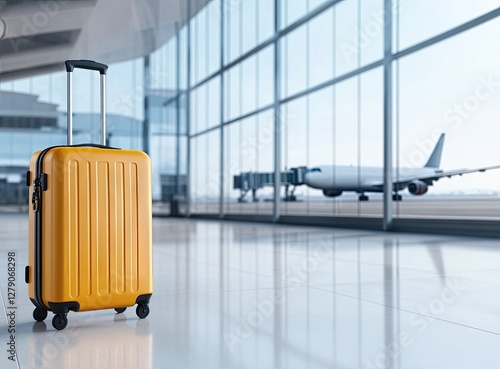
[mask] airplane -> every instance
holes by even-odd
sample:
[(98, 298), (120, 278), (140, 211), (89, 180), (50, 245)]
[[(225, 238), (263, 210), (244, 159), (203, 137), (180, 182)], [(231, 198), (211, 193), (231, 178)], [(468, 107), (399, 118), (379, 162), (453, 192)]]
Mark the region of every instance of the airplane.
[[(377, 192), (379, 193), (384, 191), (383, 175), (383, 168), (377, 167), (364, 167), (323, 165), (313, 167), (307, 170), (305, 177), (305, 184), (312, 188), (322, 190), (325, 197), (338, 197), (344, 192), (355, 192), (359, 194), (359, 201), (368, 201), (369, 197), (364, 193), (371, 192)], [(407, 189), (410, 194), (419, 196), (428, 193), (428, 187), (433, 185), (433, 182), (445, 177), (450, 178), (454, 176), (500, 168), (500, 165), (473, 169), (461, 169), (445, 171), (439, 168), (444, 144), (445, 134), (442, 133), (437, 143), (426, 164), (421, 168), (400, 168), (400, 177), (396, 179), (396, 175), (394, 175), (393, 186), (394, 192), (393, 197), (393, 201), (402, 201), (402, 196), (396, 192)]]

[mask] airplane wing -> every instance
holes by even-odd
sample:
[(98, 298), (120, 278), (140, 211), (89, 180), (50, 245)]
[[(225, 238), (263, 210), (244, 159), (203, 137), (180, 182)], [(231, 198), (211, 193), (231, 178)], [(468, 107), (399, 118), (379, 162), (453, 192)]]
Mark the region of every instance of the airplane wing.
[(412, 181), (419, 180), (425, 182), (429, 185), (432, 185), (432, 182), (440, 179), (444, 177), (450, 178), (454, 176), (461, 176), (464, 174), (479, 172), (483, 172), (494, 169), (500, 169), (500, 164), (495, 166), (491, 166), (479, 168), (469, 169), (466, 168), (446, 171), (438, 170), (434, 173), (428, 175), (422, 176), (402, 177), (397, 180), (393, 181), (394, 184), (406, 184)]
[[(401, 185), (405, 186), (409, 183), (413, 181), (419, 180), (431, 186), (435, 180), (436, 181), (444, 177), (450, 178), (454, 176), (462, 176), (463, 174), (467, 174), (477, 172), (484, 172), (488, 170), (496, 169), (500, 169), (500, 164), (495, 166), (491, 166), (479, 168), (469, 169), (465, 168), (446, 171), (440, 170), (439, 169), (434, 173), (422, 176), (409, 176), (405, 177), (404, 175), (393, 181), (393, 185)], [(371, 186), (383, 188), (383, 182), (378, 181), (370, 183)]]

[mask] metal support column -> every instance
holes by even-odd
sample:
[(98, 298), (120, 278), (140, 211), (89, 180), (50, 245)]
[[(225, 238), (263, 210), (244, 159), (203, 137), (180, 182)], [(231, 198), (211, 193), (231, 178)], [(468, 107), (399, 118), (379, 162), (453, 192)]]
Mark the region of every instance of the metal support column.
[(150, 142), (149, 138), (150, 126), (150, 116), (149, 118), (150, 112), (149, 96), (150, 88), (150, 73), (151, 75), (150, 66), (150, 58), (148, 54), (144, 58), (144, 74), (143, 78), (144, 88), (144, 116), (143, 127), (142, 131), (143, 151), (149, 155), (150, 151)]
[(274, 202), (273, 221), (278, 222), (281, 215), (281, 200), (280, 196), (281, 184), (280, 178), (281, 168), (281, 114), (280, 110), (281, 88), (280, 63), (280, 38), (278, 36), (280, 29), (280, 22), (281, 18), (280, 9), (280, 0), (275, 0), (274, 3), (275, 10), (274, 15), (274, 30), (275, 34), (274, 47)]
[[(224, 218), (225, 211), (224, 206), (224, 196), (225, 174), (225, 160), (224, 149), (225, 145), (224, 126), (224, 74), (225, 73), (221, 72), (220, 77), (220, 179), (219, 183), (220, 187), (219, 210), (219, 218)], [(224, 7), (225, 1), (220, 0), (220, 69), (222, 72), (224, 65)]]
[(180, 93), (180, 53), (181, 49), (180, 40), (180, 33), (179, 35), (180, 28), (178, 23), (176, 21), (175, 25), (176, 55), (176, 61), (175, 59), (176, 67), (176, 127), (176, 170), (175, 168), (176, 177), (175, 182), (176, 186), (175, 195), (180, 195), (181, 191), (180, 178), (180, 123), (181, 117), (180, 110), (181, 106), (180, 102), (181, 98)]
[(187, 72), (186, 80), (187, 78), (186, 95), (186, 127), (188, 140), (187, 141), (187, 168), (186, 183), (187, 187), (186, 206), (186, 215), (187, 217), (191, 216), (191, 168), (191, 139), (190, 135), (191, 131), (190, 126), (190, 121), (191, 75), (191, 0), (187, 0), (187, 33), (186, 37), (187, 49), (187, 56), (186, 60), (187, 64)]
[(384, 58), (383, 62), (384, 70), (384, 200), (384, 207), (383, 230), (391, 230), (393, 217), (392, 206), (393, 179), (392, 144), (392, 101), (393, 97), (392, 90), (392, 6), (392, 0), (384, 0), (384, 12), (385, 16), (384, 23)]

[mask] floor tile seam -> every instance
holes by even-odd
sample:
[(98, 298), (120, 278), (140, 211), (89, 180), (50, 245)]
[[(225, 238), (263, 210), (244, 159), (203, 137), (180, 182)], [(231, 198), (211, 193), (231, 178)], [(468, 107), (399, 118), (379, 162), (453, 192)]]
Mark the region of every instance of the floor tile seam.
[[(402, 280), (432, 278), (438, 276), (443, 276), (446, 274), (442, 274), (431, 271), (427, 271), (419, 269), (411, 268), (404, 268), (405, 272), (406, 271), (418, 272), (426, 275), (405, 278), (401, 278)], [(220, 268), (220, 264), (213, 263), (194, 260), (191, 258), (182, 258), (182, 262), (183, 261), (189, 260), (189, 263), (193, 265), (204, 266), (215, 268)], [(368, 267), (382, 267), (382, 264), (366, 263), (359, 264)], [(228, 271), (238, 272), (241, 270), (236, 267), (227, 267), (223, 270)], [(336, 259), (336, 261), (347, 263), (347, 262), (352, 263), (359, 265), (356, 261), (343, 259)], [(254, 271), (241, 271), (244, 273), (254, 273)], [(498, 270), (493, 268), (489, 271), (496, 271)], [(290, 263), (293, 265), (301, 263)], [(303, 257), (298, 257), (299, 259), (303, 259)], [(483, 270), (476, 270), (479, 272)], [(321, 272), (320, 270), (315, 272)]]
[(495, 335), (500, 336), (500, 333), (460, 323), (420, 313), (405, 309), (399, 308), (392, 306), (368, 300), (337, 292), (330, 291), (325, 289), (312, 286), (311, 288), (325, 292), (331, 293), (337, 295), (356, 300), (375, 305), (381, 306), (392, 309), (408, 313), (447, 323), (467, 328), (478, 331)]
[[(398, 278), (398, 282), (404, 281), (402, 282), (415, 281), (421, 281), (425, 279), (440, 277), (451, 277), (469, 280), (472, 280), (478, 282), (484, 282), (484, 281), (470, 277), (464, 277), (459, 275), (447, 274), (433, 274), (429, 275), (410, 277), (402, 277)], [(378, 284), (393, 283), (395, 279), (385, 279), (381, 277), (375, 280), (366, 280), (361, 283), (364, 285), (368, 285), (376, 283)], [(359, 286), (359, 282), (356, 281), (352, 282), (338, 282), (334, 283), (338, 286), (343, 286), (355, 284)], [(315, 286), (329, 286), (333, 283), (325, 283), (317, 284), (319, 283), (314, 283)], [(500, 285), (500, 282), (488, 282), (491, 284), (496, 284)]]
[[(271, 278), (274, 277), (270, 274), (257, 273), (254, 271), (242, 271), (241, 269), (235, 268), (224, 268), (223, 270), (225, 273), (230, 272), (234, 273), (235, 271), (243, 276), (250, 274), (255, 278), (256, 276), (261, 277), (267, 277)], [(208, 266), (215, 268), (218, 272), (220, 269), (220, 267), (216, 265), (204, 264), (201, 265)], [(196, 274), (202, 275), (206, 273), (205, 271), (200, 272), (198, 271), (197, 270)], [(218, 273), (213, 273), (213, 274), (218, 276), (220, 274)], [(186, 270), (185, 269), (181, 272), (185, 274)], [(195, 271), (190, 271), (190, 273), (195, 273)]]
[[(351, 239), (357, 239), (371, 237), (375, 237), (379, 238), (383, 236), (378, 233), (371, 232), (366, 234), (344, 234), (336, 236), (330, 231), (326, 231), (328, 232), (315, 233), (311, 236), (316, 238), (326, 236), (332, 237), (332, 241)], [(252, 235), (247, 235), (249, 236), (241, 237), (234, 241), (248, 240), (246, 239), (256, 241), (256, 236)], [(264, 236), (257, 236), (257, 239), (260, 238), (264, 238), (268, 240), (274, 241), (274, 235), (268, 235)], [(280, 235), (291, 237), (289, 236), (297, 235), (297, 233), (285, 233)], [(302, 243), (302, 240), (288, 240), (289, 243)], [(300, 235), (304, 235), (304, 233), (299, 233)]]
[(317, 232), (313, 232), (313, 230), (307, 229), (309, 230), (298, 231), (294, 230), (289, 232), (284, 232), (264, 234), (239, 234), (236, 239), (261, 237), (262, 238), (272, 238), (277, 236), (300, 237), (308, 236), (319, 237), (327, 235), (327, 236), (340, 237), (355, 237), (373, 235), (377, 235), (373, 231), (366, 234), (363, 232), (357, 232), (354, 229), (353, 232), (345, 232), (339, 235), (335, 235), (335, 232), (330, 230), (320, 230)]
[[(449, 277), (445, 280), (450, 280), (451, 278), (460, 279), (467, 281), (471, 280), (472, 281), (485, 284), (484, 287), (500, 286), (500, 282), (485, 281), (477, 278), (469, 277), (470, 276), (465, 277), (460, 275), (448, 274), (435, 274), (431, 275), (422, 276), (414, 277), (409, 277), (399, 278), (398, 281), (402, 282), (421, 281), (427, 279), (438, 277)], [(363, 281), (363, 285), (392, 283), (395, 281), (391, 279), (387, 280), (381, 278), (377, 280), (367, 281)], [(341, 286), (358, 285), (358, 282), (349, 282), (341, 283), (337, 281), (336, 285)], [(333, 283), (315, 283), (310, 286), (331, 286)]]
[[(335, 236), (331, 231), (327, 231), (329, 232), (315, 233), (312, 236), (316, 238), (324, 236), (333, 236), (332, 240), (342, 240), (354, 238), (355, 239), (372, 237), (376, 237), (379, 241), (383, 239), (386, 235), (382, 235), (377, 232), (372, 232), (365, 234), (347, 234)], [(395, 240), (399, 241), (399, 246), (403, 246), (407, 244), (414, 246), (416, 241), (419, 243), (418, 246), (425, 246), (421, 243), (438, 242), (447, 242), (459, 240), (459, 241), (466, 242), (458, 237), (453, 238), (453, 237), (448, 238), (448, 237), (436, 239), (435, 240), (423, 241), (407, 240), (409, 241), (401, 240), (401, 236), (394, 236)], [(232, 241), (237, 242), (251, 240), (254, 242), (259, 241), (274, 241), (274, 235), (247, 235), (236, 238)], [(289, 243), (298, 243), (303, 242), (302, 240), (288, 240)], [(161, 241), (157, 240), (156, 242), (161, 242), (177, 240), (169, 238)], [(282, 235), (289, 237), (297, 233), (287, 233)], [(184, 240), (184, 238), (180, 238), (180, 240)], [(300, 235), (304, 235), (301, 232)], [(206, 240), (204, 237), (204, 243)], [(220, 237), (215, 237), (218, 239)]]
[[(207, 291), (201, 292), (183, 293), (163, 294), (155, 293), (156, 296), (187, 296), (194, 295), (213, 294), (217, 294), (235, 292), (242, 292), (257, 291), (276, 290), (289, 289), (293, 288), (297, 289), (297, 286), (282, 286), (280, 287), (267, 287), (259, 288), (239, 289), (217, 290)], [(306, 286), (299, 286), (302, 287), (308, 287)], [(325, 289), (321, 291), (326, 291)]]
[[(270, 232), (262, 236), (273, 236), (277, 234), (284, 235), (282, 234), (291, 235), (302, 235), (306, 234), (321, 235), (325, 234), (334, 235), (335, 232), (342, 233), (342, 236), (353, 236), (354, 234), (363, 236), (372, 235), (383, 236), (384, 233), (377, 231), (372, 231), (360, 229), (326, 228), (322, 227), (300, 226), (300, 225), (286, 229), (280, 227), (280, 224), (269, 224), (269, 229), (265, 229)], [(240, 235), (245, 236), (255, 236), (255, 232), (252, 234), (245, 232), (239, 232)], [(243, 225), (238, 228), (245, 229), (243, 230), (249, 229), (247, 225)], [(223, 221), (221, 222), (227, 225), (227, 221)], [(227, 229), (236, 228), (234, 227), (230, 227)], [(263, 231), (261, 228), (259, 231)]]
[[(308, 231), (308, 229), (312, 229), (315, 231), (323, 233), (330, 233), (335, 230), (345, 231), (360, 232), (369, 232), (378, 236), (384, 237), (388, 235), (381, 231), (370, 232), (366, 230), (360, 229), (353, 229), (347, 230), (343, 228), (332, 228), (332, 230), (327, 230), (323, 227), (317, 227), (305, 225), (303, 226), (298, 225), (303, 228), (303, 233)], [(441, 235), (425, 234), (432, 240), (427, 240), (424, 242), (436, 242), (431, 239), (439, 240), (439, 242), (455, 241), (456, 240), (465, 241), (462, 236), (446, 235)], [(404, 232), (402, 233), (398, 233), (394, 235), (397, 238), (401, 238), (401, 236), (417, 237), (421, 237), (421, 234)], [(268, 223), (264, 224), (272, 228), (276, 226)], [(288, 227), (292, 227), (289, 225), (283, 224), (283, 226)], [(229, 226), (233, 226), (233, 224), (228, 224)], [(293, 230), (297, 233), (299, 231)], [(236, 226), (240, 226), (237, 223)], [(227, 223), (229, 221), (224, 221)], [(231, 223), (236, 223), (235, 221)], [(276, 224), (279, 226), (280, 224)]]

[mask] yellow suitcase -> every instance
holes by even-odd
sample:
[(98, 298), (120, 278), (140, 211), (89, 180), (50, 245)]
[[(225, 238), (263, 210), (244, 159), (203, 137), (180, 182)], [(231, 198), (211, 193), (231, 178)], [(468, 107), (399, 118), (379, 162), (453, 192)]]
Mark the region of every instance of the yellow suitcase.
[[(120, 314), (127, 307), (137, 305), (136, 313), (139, 318), (145, 318), (149, 313), (149, 301), (153, 291), (152, 256), (152, 202), (151, 165), (150, 158), (141, 151), (116, 149), (105, 146), (105, 77), (108, 66), (92, 61), (66, 61), (68, 79), (68, 146), (51, 147), (35, 153), (31, 158), (27, 181), (32, 195), (29, 216), (29, 261), (26, 270), (26, 281), (29, 285), (29, 296), (35, 307), (33, 316), (36, 321), (44, 321), (49, 310), (55, 313), (51, 324), (58, 330), (65, 328), (68, 322), (67, 315), (68, 311), (84, 311), (114, 308)], [(93, 69), (101, 73), (101, 121), (102, 139), (101, 144), (72, 145), (72, 110), (71, 97), (73, 68)]]

